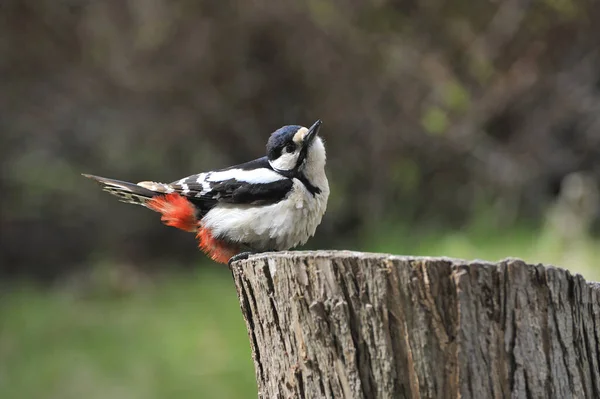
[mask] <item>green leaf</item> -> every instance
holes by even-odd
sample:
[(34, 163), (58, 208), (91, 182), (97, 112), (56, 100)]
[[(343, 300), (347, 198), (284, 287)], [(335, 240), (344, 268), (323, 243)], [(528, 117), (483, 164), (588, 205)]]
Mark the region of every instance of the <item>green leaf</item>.
[(435, 106), (428, 109), (425, 113), (422, 118), (421, 123), (424, 128), (428, 133), (436, 135), (440, 135), (444, 133), (447, 129), (449, 125), (449, 120), (446, 111), (436, 106)]

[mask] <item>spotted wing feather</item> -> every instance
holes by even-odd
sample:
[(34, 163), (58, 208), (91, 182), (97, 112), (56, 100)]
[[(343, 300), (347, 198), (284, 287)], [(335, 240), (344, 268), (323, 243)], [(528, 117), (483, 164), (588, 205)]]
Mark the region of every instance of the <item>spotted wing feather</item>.
[(293, 186), (292, 180), (272, 170), (265, 157), (250, 162), (217, 171), (202, 173), (186, 177), (170, 184), (169, 187), (197, 205), (204, 213), (220, 202), (239, 204), (266, 205), (280, 200), (288, 194)]

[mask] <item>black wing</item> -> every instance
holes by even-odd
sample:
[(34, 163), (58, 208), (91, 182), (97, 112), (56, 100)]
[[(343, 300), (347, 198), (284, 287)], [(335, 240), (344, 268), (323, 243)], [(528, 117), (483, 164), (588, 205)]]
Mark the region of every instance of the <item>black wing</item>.
[(231, 166), (218, 171), (225, 171), (234, 169), (245, 170), (254, 170), (263, 168), (273, 170), (271, 166), (268, 161), (268, 158), (266, 156), (256, 159), (237, 165)]
[(169, 185), (177, 192), (185, 197), (201, 209), (204, 214), (219, 202), (239, 204), (265, 205), (274, 203), (286, 197), (293, 187), (292, 180), (274, 171), (270, 166), (266, 156), (246, 163), (215, 171), (192, 175), (174, 182)]

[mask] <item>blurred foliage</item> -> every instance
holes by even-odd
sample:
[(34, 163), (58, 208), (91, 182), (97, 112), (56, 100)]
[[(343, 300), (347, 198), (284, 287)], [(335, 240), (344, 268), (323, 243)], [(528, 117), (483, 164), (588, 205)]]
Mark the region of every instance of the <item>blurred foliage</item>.
[(0, 4), (0, 190), (0, 272), (4, 275), (50, 278), (108, 257), (146, 269), (163, 263), (190, 264), (199, 257), (191, 236), (159, 226), (155, 214), (117, 203), (80, 176), (82, 172), (134, 181), (147, 179), (169, 181), (194, 173), (261, 157), (268, 134), (282, 124), (309, 124), (319, 117), (324, 120), (323, 136), (327, 139), (332, 197), (326, 217), (310, 247), (361, 247), (363, 234), (386, 221), (398, 225), (460, 229), (483, 207), (501, 212), (488, 222), (490, 229), (522, 222), (542, 224), (547, 209), (555, 201), (563, 179), (572, 172), (587, 171), (597, 183), (600, 172), (600, 29), (596, 23), (600, 8), (595, 2), (560, 0), (525, 2), (513, 0), (474, 3), (460, 0), (404, 1), (271, 1), (113, 0), (94, 2), (79, 0), (3, 0)]

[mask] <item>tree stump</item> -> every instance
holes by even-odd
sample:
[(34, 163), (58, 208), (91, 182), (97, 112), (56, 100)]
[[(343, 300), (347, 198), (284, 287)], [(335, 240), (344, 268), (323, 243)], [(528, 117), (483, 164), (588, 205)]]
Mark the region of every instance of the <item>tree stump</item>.
[(341, 251), (289, 252), (263, 254), (232, 264), (232, 270), (252, 349), (260, 398), (600, 398), (600, 286), (560, 268), (532, 265), (513, 259), (492, 263), (444, 258), (409, 257)]

